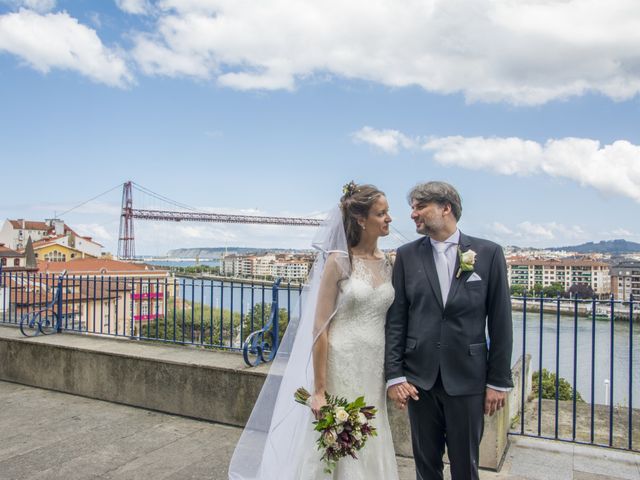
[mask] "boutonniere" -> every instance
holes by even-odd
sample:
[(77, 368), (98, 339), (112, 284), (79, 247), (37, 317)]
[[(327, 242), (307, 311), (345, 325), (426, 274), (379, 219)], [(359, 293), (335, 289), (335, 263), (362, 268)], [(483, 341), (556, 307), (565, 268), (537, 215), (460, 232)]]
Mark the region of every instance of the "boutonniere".
[(470, 272), (474, 271), (474, 268), (476, 256), (476, 252), (470, 249), (463, 252), (458, 246), (458, 252), (460, 263), (459, 268), (456, 274), (456, 278), (459, 278), (462, 272)]

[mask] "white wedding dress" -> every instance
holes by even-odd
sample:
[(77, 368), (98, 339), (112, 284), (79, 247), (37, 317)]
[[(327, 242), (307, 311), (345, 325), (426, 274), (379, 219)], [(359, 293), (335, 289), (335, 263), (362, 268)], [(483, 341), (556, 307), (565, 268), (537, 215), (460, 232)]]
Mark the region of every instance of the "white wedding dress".
[(387, 259), (367, 260), (353, 257), (351, 275), (340, 284), (339, 307), (328, 328), (327, 393), (344, 397), (350, 402), (363, 394), (368, 405), (374, 405), (378, 411), (372, 423), (376, 428), (378, 435), (368, 439), (363, 449), (357, 452), (358, 460), (347, 457), (340, 460), (332, 474), (323, 473), (325, 463), (320, 461), (321, 454), (315, 443), (318, 437), (311, 423), (304, 439), (304, 456), (301, 460), (296, 478), (302, 480), (398, 480), (398, 475), (395, 454), (387, 413), (386, 390), (384, 378), (385, 321), (386, 313), (394, 298), (394, 292), (391, 282), (391, 267)]

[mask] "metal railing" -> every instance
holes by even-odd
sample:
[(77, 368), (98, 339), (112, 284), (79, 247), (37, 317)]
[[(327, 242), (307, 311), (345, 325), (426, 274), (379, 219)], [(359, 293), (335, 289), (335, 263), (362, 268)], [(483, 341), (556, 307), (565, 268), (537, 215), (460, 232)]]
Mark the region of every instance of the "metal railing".
[(640, 311), (632, 295), (627, 301), (616, 300), (612, 297), (606, 300), (529, 297), (512, 297), (514, 312), (514, 359), (532, 356), (530, 373), (521, 375), (519, 415), (512, 423), (511, 434), (530, 436), (621, 449), (638, 451), (640, 446), (640, 395), (634, 394), (640, 384), (640, 356), (636, 350), (640, 340)]
[[(514, 337), (513, 360), (531, 355), (531, 369), (519, 379), (518, 417), (512, 420), (511, 434), (530, 436), (637, 451), (640, 444), (640, 351), (640, 309), (632, 296), (626, 301), (613, 300), (549, 298), (521, 296), (512, 298)], [(280, 338), (292, 316), (296, 315), (302, 286), (180, 277), (115, 277), (85, 276), (66, 276), (61, 283), (62, 290), (58, 308), (63, 331), (222, 349), (245, 353), (247, 363), (254, 365), (273, 358)], [(17, 326), (23, 314), (50, 304), (55, 295), (56, 277), (52, 275), (0, 272), (0, 323)]]
[[(62, 331), (214, 348), (242, 352), (245, 341), (251, 334), (273, 325), (272, 316), (277, 318), (274, 332), (278, 340), (296, 309), (302, 286), (277, 282), (277, 289), (268, 283), (180, 277), (120, 277), (85, 275), (68, 275), (60, 281), (61, 291), (60, 298), (54, 303), (58, 276), (17, 272), (0, 272), (0, 324), (18, 326), (24, 315), (43, 310), (43, 315), (59, 316)], [(277, 343), (272, 341), (263, 351), (262, 355), (270, 359), (272, 346), (277, 348)]]

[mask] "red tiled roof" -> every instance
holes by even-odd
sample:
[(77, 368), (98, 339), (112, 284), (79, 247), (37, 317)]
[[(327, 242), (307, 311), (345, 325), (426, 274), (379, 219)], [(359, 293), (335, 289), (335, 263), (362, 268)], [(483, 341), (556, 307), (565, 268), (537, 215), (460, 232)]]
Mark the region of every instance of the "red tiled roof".
[(5, 244), (0, 244), (0, 256), (5, 257), (21, 257), (25, 255), (23, 254), (22, 254), (5, 246), (3, 245)]
[(46, 222), (21, 220), (8, 220), (12, 225), (14, 229), (38, 230), (42, 230), (47, 231), (51, 228)]
[[(55, 228), (52, 224), (51, 226), (45, 222), (38, 221), (20, 220), (8, 220), (15, 229), (34, 230), (45, 231), (49, 233), (55, 233)], [(77, 236), (79, 235), (65, 223), (64, 226), (64, 234), (72, 233)]]
[(38, 248), (51, 244), (55, 243), (55, 240), (66, 237), (64, 236), (66, 235), (58, 235), (60, 236), (55, 236), (42, 239), (33, 242), (33, 246), (34, 248)]
[(72, 275), (86, 274), (95, 275), (124, 274), (140, 274), (145, 273), (149, 274), (154, 273), (159, 276), (165, 276), (168, 272), (167, 270), (154, 266), (143, 264), (138, 264), (108, 259), (85, 258), (62, 262), (38, 262), (38, 270), (43, 273), (58, 273), (65, 270)]

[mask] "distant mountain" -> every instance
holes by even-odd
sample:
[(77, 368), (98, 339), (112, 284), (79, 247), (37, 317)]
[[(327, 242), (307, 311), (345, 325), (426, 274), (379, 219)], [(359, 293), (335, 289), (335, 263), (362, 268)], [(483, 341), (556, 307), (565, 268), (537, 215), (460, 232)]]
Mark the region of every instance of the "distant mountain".
[(605, 241), (597, 242), (599, 243), (590, 242), (575, 246), (569, 246), (549, 248), (547, 250), (557, 251), (562, 250), (583, 253), (598, 253), (619, 254), (636, 252), (640, 252), (640, 243), (631, 242), (621, 239)]
[(201, 248), (185, 248), (173, 249), (167, 252), (166, 256), (170, 258), (199, 258), (203, 259), (214, 258), (220, 258), (224, 254), (240, 254), (270, 252), (288, 252), (292, 249), (266, 248), (232, 247), (203, 247)]

